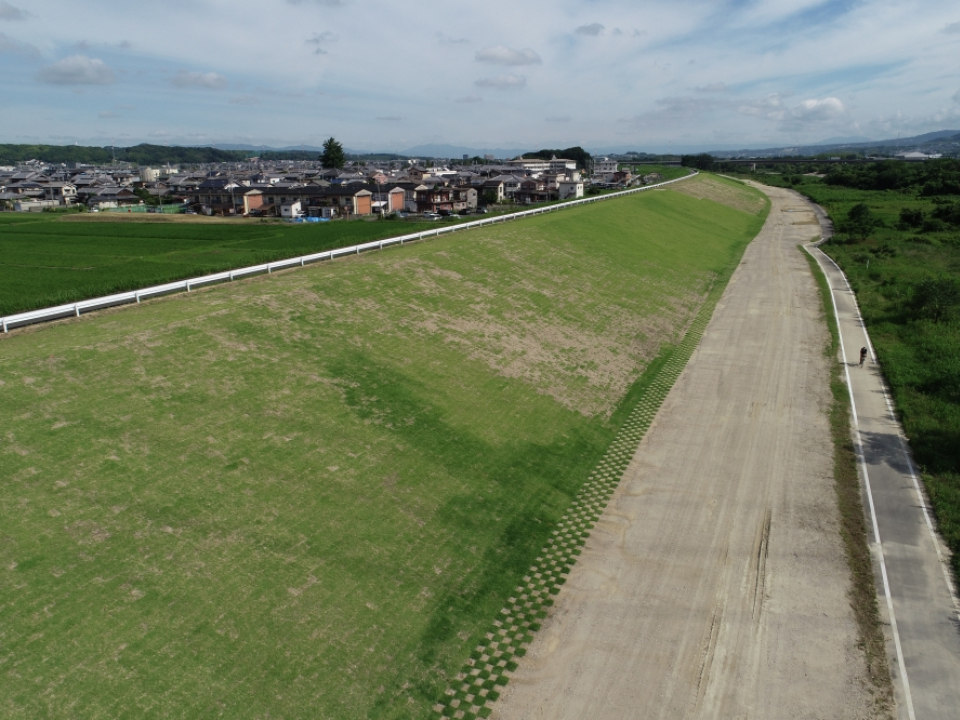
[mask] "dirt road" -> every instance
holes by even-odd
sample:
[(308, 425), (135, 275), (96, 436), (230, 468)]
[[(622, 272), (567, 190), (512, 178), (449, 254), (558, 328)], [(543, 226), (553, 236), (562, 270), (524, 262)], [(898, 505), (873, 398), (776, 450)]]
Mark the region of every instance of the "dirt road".
[(693, 358), (667, 398), (545, 623), (494, 709), (494, 718), (592, 719), (655, 718), (867, 718), (873, 711), (847, 593), (849, 576), (839, 534), (832, 474), (832, 450), (825, 412), (830, 402), (821, 302), (807, 262), (796, 246), (819, 232), (812, 210), (783, 190), (767, 189), (774, 203), (767, 224), (745, 254)]

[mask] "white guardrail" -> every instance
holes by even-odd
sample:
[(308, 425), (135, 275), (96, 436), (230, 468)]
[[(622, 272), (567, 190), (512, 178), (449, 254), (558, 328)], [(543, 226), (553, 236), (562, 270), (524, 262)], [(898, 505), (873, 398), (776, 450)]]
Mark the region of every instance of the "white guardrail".
[(130, 303), (139, 303), (145, 298), (193, 289), (208, 284), (233, 280), (245, 276), (296, 267), (345, 255), (359, 254), (365, 251), (382, 249), (391, 246), (499, 223), (577, 206), (611, 199), (652, 189), (691, 178), (699, 173), (695, 171), (685, 177), (599, 196), (579, 199), (554, 205), (487, 218), (480, 220), (370, 242), (268, 263), (236, 269), (140, 289), (12, 315), (0, 318), (3, 333), (7, 333), (11, 328), (73, 316), (79, 317), (83, 312)]

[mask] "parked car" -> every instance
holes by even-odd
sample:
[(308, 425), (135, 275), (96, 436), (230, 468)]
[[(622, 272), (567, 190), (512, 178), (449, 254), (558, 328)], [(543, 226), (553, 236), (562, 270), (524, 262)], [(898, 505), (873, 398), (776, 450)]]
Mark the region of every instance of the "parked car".
[(441, 216), (437, 213), (427, 211), (422, 214), (423, 219), (428, 220), (439, 220)]

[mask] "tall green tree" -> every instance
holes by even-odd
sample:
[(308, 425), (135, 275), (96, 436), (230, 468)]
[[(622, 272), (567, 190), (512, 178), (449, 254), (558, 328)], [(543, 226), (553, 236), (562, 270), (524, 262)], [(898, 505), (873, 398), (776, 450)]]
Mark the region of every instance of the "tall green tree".
[(337, 141), (332, 136), (323, 143), (323, 152), (319, 158), (325, 168), (343, 169), (346, 159), (344, 150), (342, 144)]

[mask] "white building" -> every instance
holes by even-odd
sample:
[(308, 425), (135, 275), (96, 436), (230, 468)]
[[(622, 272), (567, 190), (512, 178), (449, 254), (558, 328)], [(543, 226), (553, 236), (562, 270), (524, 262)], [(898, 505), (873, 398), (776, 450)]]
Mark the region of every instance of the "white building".
[(556, 173), (566, 173), (577, 170), (577, 163), (573, 160), (561, 158), (557, 158), (554, 155), (549, 162), (549, 171)]
[(594, 161), (594, 175), (605, 175), (614, 173), (618, 171), (618, 161), (609, 159), (607, 156)]
[(560, 200), (582, 198), (584, 195), (584, 184), (582, 180), (564, 180), (558, 182), (558, 195)]
[(281, 204), (281, 217), (290, 219), (295, 218), (300, 218), (303, 214), (300, 200), (295, 201)]
[(544, 172), (550, 169), (550, 162), (540, 159), (527, 159), (520, 157), (512, 160), (508, 160), (505, 164), (514, 168), (531, 171), (535, 173), (539, 173)]

